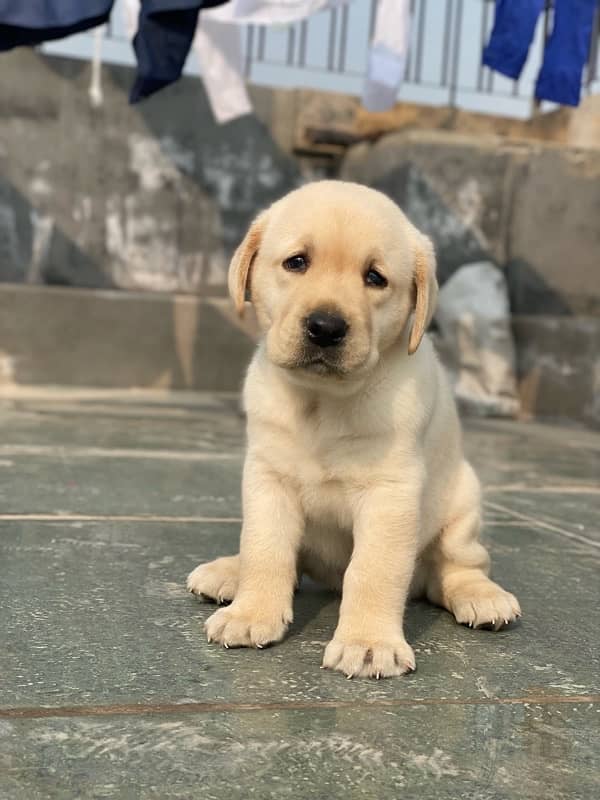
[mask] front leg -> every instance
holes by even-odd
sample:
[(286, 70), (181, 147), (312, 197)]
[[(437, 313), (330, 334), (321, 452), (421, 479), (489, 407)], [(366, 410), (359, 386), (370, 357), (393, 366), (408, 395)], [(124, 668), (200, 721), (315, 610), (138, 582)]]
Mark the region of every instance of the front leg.
[(239, 585), (233, 601), (229, 606), (218, 610), (208, 619), (205, 625), (208, 641), (220, 642), (226, 647), (241, 647), (248, 646), (261, 648), (272, 642), (282, 639), (293, 617), (292, 602), (297, 576), (297, 557), (304, 524), (299, 500), (294, 491), (286, 484), (257, 456), (249, 454), (244, 467), (243, 488), (243, 522), (240, 545), (239, 568)]
[(323, 667), (343, 672), (350, 678), (355, 676), (376, 678), (398, 675), (415, 669), (414, 653), (405, 639), (403, 631), (403, 616), (409, 589), (415, 566), (420, 518), (420, 490), (414, 482), (409, 489), (402, 486), (373, 490), (361, 499), (354, 523), (354, 545), (353, 554), (345, 574), (339, 620), (334, 637), (325, 650)]

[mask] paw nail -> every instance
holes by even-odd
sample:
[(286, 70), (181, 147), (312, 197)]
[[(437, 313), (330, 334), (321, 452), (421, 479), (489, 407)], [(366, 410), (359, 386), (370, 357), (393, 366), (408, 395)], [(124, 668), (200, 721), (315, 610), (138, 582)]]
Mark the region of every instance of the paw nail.
[(346, 676), (347, 680), (352, 680), (354, 676), (353, 674), (347, 674)]
[(259, 643), (256, 644), (257, 649), (264, 649), (264, 645)]
[(504, 624), (506, 625), (510, 624), (509, 623), (508, 619), (504, 619)]
[(228, 643), (224, 642), (223, 645), (225, 649), (229, 649), (229, 647)]
[(380, 672), (377, 672), (376, 675), (376, 679), (379, 680), (380, 680), (381, 675)]

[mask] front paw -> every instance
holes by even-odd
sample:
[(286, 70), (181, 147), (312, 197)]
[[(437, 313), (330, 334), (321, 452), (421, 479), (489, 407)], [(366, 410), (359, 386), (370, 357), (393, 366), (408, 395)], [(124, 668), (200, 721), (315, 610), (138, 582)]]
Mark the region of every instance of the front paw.
[(191, 593), (214, 601), (220, 604), (232, 601), (236, 594), (239, 581), (239, 556), (229, 556), (220, 558), (214, 561), (200, 565), (190, 573), (187, 579), (187, 588)]
[(450, 597), (449, 606), (457, 621), (474, 628), (486, 628), (497, 631), (513, 622), (522, 615), (519, 603), (514, 596), (486, 577), (485, 579), (460, 588)]
[(401, 675), (416, 669), (414, 653), (412, 649), (403, 637), (394, 637), (383, 639), (369, 639), (340, 636), (336, 634), (333, 639), (326, 647), (323, 660), (323, 668), (336, 670), (345, 674), (347, 678), (362, 677), (382, 678)]
[(262, 648), (283, 638), (292, 619), (292, 610), (269, 610), (259, 604), (253, 606), (246, 603), (238, 603), (234, 601), (231, 605), (218, 610), (209, 617), (205, 624), (205, 629), (208, 641), (221, 643), (225, 647), (251, 647)]

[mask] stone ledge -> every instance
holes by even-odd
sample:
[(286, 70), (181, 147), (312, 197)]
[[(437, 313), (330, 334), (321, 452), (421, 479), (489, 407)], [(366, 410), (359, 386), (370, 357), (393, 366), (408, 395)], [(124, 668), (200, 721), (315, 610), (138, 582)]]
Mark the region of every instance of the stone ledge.
[(600, 318), (594, 317), (536, 315), (536, 316), (513, 316), (512, 325), (516, 344), (518, 363), (519, 388), (523, 412), (535, 417), (576, 420), (600, 428)]
[(117, 388), (152, 388), (225, 391), (237, 391), (253, 349), (251, 320), (243, 324), (236, 318), (226, 298), (202, 298), (193, 296), (4, 285), (0, 289), (0, 386), (29, 385), (52, 385)]
[[(0, 285), (0, 392), (8, 393), (20, 387), (53, 386), (107, 389), (151, 389), (225, 392), (238, 391), (255, 345), (256, 327), (251, 308), (242, 322), (236, 317), (227, 298), (205, 298), (194, 296), (24, 286), (7, 284)], [(519, 386), (523, 411), (530, 417), (565, 419), (600, 427), (600, 317), (554, 316), (514, 316), (513, 325), (518, 357)]]

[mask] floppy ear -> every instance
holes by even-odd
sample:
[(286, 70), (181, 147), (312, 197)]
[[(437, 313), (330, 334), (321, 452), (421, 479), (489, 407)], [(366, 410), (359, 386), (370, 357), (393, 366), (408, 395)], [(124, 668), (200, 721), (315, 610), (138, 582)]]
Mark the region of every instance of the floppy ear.
[(267, 213), (263, 212), (252, 223), (244, 239), (233, 255), (230, 263), (228, 277), (228, 285), (230, 296), (234, 303), (237, 312), (241, 317), (243, 313), (246, 294), (250, 287), (250, 272), (252, 264), (259, 248), (266, 223)]
[(412, 326), (409, 337), (408, 350), (409, 355), (413, 354), (417, 349), (428, 326), (432, 319), (436, 304), (438, 289), (436, 277), (436, 263), (434, 250), (432, 242), (425, 236), (419, 235), (415, 256), (413, 279), (414, 293), (414, 313)]

